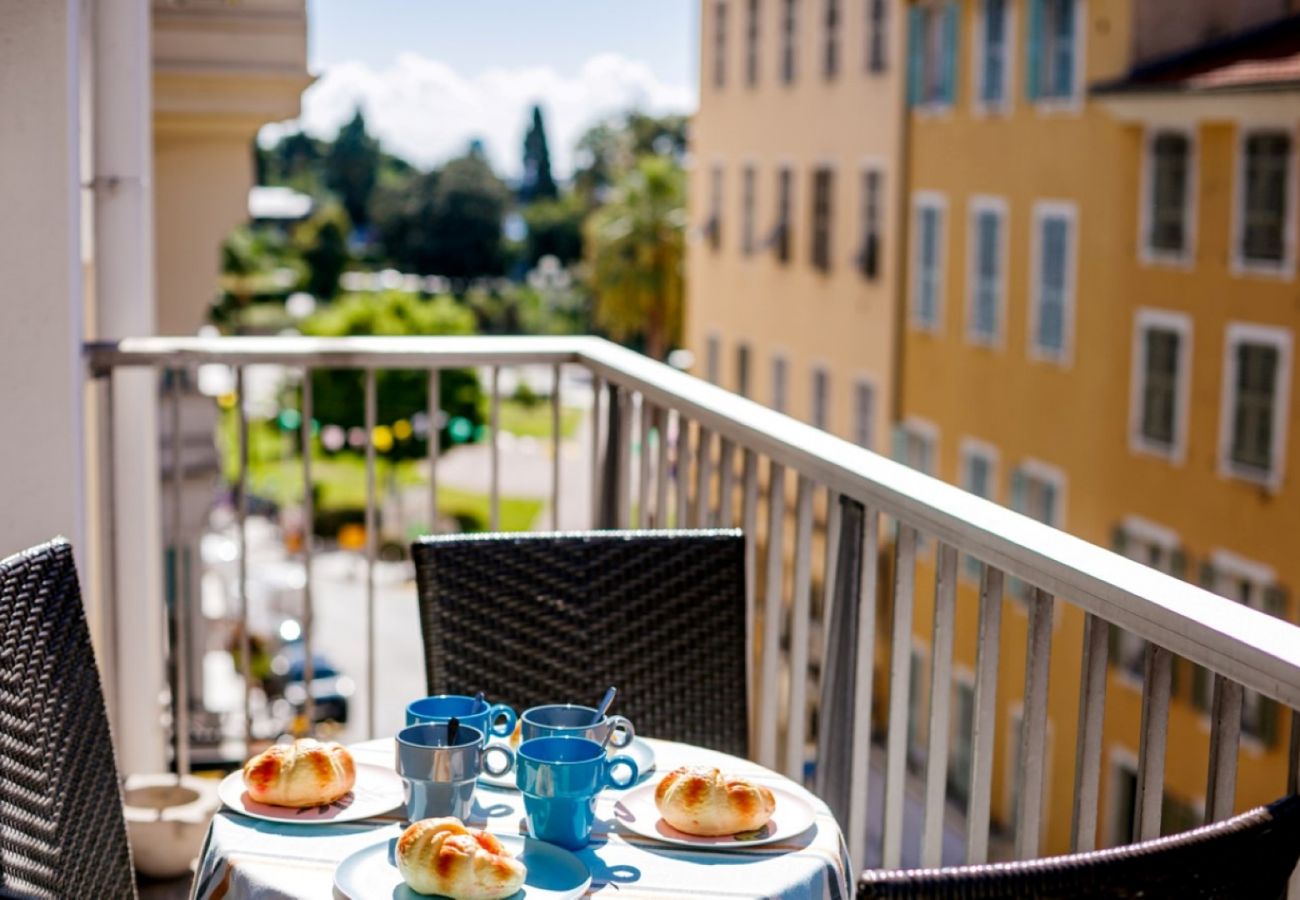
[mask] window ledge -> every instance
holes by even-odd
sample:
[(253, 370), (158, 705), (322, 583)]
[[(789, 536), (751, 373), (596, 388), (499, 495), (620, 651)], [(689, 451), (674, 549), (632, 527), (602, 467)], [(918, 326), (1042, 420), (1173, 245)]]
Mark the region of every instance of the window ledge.
[(1285, 259), (1281, 261), (1253, 260), (1238, 256), (1233, 259), (1231, 270), (1232, 275), (1236, 277), (1254, 277), (1272, 280), (1291, 280), (1295, 274), (1295, 266), (1294, 259)]
[(1281, 471), (1265, 471), (1236, 462), (1229, 458), (1225, 458), (1220, 461), (1219, 471), (1221, 476), (1233, 480), (1242, 482), (1264, 488), (1274, 493), (1279, 489), (1281, 480)]
[(1167, 445), (1152, 441), (1136, 434), (1130, 435), (1129, 448), (1134, 455), (1151, 458), (1177, 466), (1182, 465), (1185, 460), (1183, 448), (1176, 444)]

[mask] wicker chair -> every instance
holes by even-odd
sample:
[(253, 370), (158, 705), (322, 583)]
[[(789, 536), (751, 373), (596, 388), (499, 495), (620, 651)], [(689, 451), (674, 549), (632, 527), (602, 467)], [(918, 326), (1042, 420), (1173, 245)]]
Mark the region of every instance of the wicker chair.
[(427, 536), (413, 545), (429, 693), (485, 691), (491, 700), (511, 704), (519, 713), (533, 705), (561, 702), (595, 705), (608, 684), (620, 689), (614, 711), (631, 719), (639, 733), (745, 755), (747, 748), (744, 541), (739, 531), (636, 531), (533, 535)]
[(135, 897), (135, 886), (114, 754), (100, 681), (81, 599), (71, 546), (60, 539), (0, 561), (0, 886), (19, 896), (99, 898)]
[(1051, 898), (1057, 900), (1092, 898), (1215, 898), (1219, 900), (1276, 900), (1283, 896), (1300, 854), (1300, 796), (1292, 796), (1232, 818), (1187, 832), (1132, 845), (1092, 852), (1010, 863), (927, 870), (868, 870), (859, 879), (856, 898), (924, 898), (928, 900), (982, 900), (994, 898)]

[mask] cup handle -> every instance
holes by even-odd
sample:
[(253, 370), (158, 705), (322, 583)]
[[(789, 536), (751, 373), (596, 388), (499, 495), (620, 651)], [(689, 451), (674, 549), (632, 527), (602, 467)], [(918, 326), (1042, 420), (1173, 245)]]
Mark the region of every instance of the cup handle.
[[(623, 749), (631, 744), (635, 736), (634, 726), (629, 720), (621, 716), (610, 716), (609, 721), (609, 729), (616, 732), (610, 739), (610, 745), (617, 749)], [(621, 738), (616, 731), (621, 728)]]
[[(515, 764), (515, 756), (512, 750), (507, 746), (499, 744), (491, 744), (484, 751), (482, 761), (483, 770), (493, 777), (500, 777), (510, 772)], [(490, 761), (490, 755), (494, 752), (500, 752), (505, 757), (505, 765), (495, 770)]]
[[(636, 763), (631, 757), (623, 755), (617, 755), (607, 760), (605, 772), (606, 785), (618, 789), (625, 789), (635, 784), (640, 774)], [(631, 776), (622, 782), (614, 776), (614, 769), (619, 765), (628, 767)]]
[[(505, 737), (511, 735), (515, 728), (517, 717), (513, 709), (503, 704), (496, 704), (488, 709), (488, 729), (491, 734), (500, 737)], [(504, 723), (498, 723), (498, 717), (504, 717)]]

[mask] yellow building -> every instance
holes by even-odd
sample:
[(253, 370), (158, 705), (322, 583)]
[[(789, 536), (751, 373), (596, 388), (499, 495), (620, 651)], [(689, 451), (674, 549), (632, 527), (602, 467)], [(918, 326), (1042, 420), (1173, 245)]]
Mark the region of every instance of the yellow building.
[(687, 345), (695, 352), (697, 373), (867, 446), (882, 447), (892, 415), (899, 204), (903, 54), (901, 7), (890, 0), (704, 0), (701, 11), (700, 108), (692, 123), (691, 217), (694, 237), (688, 250)]
[[(1295, 20), (1251, 32), (1282, 11), (1280, 4), (1167, 3), (1138, 0), (970, 0), (909, 5), (907, 242), (901, 408), (893, 452), (910, 464), (1056, 526), (1275, 614), (1296, 618), (1283, 588), (1300, 580), (1290, 539), (1299, 524), (1285, 461), (1293, 445), (1290, 360), (1296, 317), (1296, 81), (1284, 63), (1300, 50)], [(1057, 603), (1052, 652), (1042, 851), (1069, 850), (1083, 621), (1078, 609)], [(1097, 841), (1105, 845), (1131, 839), (1145, 649), (1139, 641), (1112, 640)], [(1186, 663), (1175, 660), (1168, 736), (1164, 828), (1175, 831), (1200, 822), (1205, 812), (1210, 685)], [(1012, 586), (1005, 605), (993, 790), (994, 817), (1010, 825), (1028, 600)], [(1235, 807), (1273, 800), (1285, 784), (1286, 715), (1247, 695)], [(960, 762), (969, 751), (977, 594), (968, 570), (959, 608), (952, 756)], [(930, 604), (919, 603), (914, 634), (915, 752), (923, 755)], [(1273, 79), (1240, 75), (1238, 63), (1281, 56)], [(1197, 47), (1208, 35), (1245, 34), (1244, 38)]]

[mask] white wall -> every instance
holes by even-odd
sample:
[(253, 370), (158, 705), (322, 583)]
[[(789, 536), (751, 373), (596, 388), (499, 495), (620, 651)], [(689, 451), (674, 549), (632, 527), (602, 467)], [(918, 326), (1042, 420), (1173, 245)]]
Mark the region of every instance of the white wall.
[(82, 549), (85, 535), (82, 424), (83, 369), (80, 360), (83, 302), (80, 251), (80, 200), (78, 154), (78, 71), (79, 3), (75, 0), (0, 0), (0, 190), (4, 214), (0, 216), (0, 557), (62, 533)]

